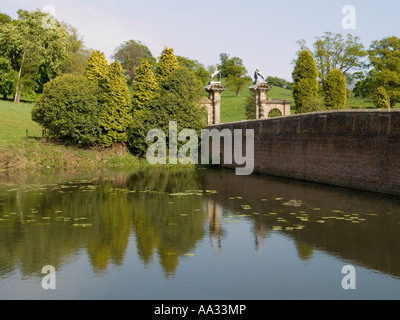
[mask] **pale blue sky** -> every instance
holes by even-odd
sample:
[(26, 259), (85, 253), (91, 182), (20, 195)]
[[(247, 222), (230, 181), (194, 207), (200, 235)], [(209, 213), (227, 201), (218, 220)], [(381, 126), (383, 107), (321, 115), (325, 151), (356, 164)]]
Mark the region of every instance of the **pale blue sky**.
[[(0, 11), (16, 17), (16, 11), (20, 8), (30, 10), (50, 5), (56, 9), (56, 19), (67, 22), (76, 27), (84, 38), (86, 46), (104, 52), (110, 62), (115, 48), (121, 43), (130, 39), (139, 40), (147, 45), (155, 57), (158, 57), (165, 46), (172, 47), (176, 54), (198, 60), (206, 66), (218, 63), (221, 52), (242, 58), (250, 76), (258, 66), (265, 75), (277, 76), (291, 81), (292, 62), (299, 48), (296, 41), (304, 38), (311, 47), (315, 36), (321, 36), (326, 31), (342, 33), (351, 33), (360, 37), (366, 48), (370, 46), (371, 41), (394, 35), (400, 37), (400, 1), (388, 0), (375, 1), (369, 0), (274, 0), (256, 0), (248, 1), (226, 0), (205, 0), (201, 1), (181, 0), (168, 1), (164, 0), (15, 0), (10, 1), (0, 0)], [(356, 30), (346, 30), (342, 28), (342, 7), (351, 4), (356, 10)]]

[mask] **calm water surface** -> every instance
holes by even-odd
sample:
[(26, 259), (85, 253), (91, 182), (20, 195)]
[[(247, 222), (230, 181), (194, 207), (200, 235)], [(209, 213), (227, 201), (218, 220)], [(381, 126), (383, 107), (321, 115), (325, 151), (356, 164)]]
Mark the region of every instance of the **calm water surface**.
[[(263, 176), (235, 176), (234, 171), (216, 170), (177, 170), (172, 172), (157, 168), (150, 170), (135, 170), (131, 172), (98, 172), (83, 174), (65, 174), (0, 177), (0, 299), (256, 299), (400, 299), (400, 202), (398, 198), (320, 185)], [(342, 289), (342, 268), (347, 265), (354, 265), (356, 273), (356, 290)], [(54, 266), (56, 273), (56, 290), (42, 289), (42, 268), (46, 265)]]

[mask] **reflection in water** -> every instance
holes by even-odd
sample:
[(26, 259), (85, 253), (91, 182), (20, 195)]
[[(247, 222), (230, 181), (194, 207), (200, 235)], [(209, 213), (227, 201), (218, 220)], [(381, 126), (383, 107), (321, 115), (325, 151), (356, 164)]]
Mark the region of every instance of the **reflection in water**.
[[(246, 214), (248, 218), (253, 220), (256, 244), (259, 248), (259, 239), (265, 239), (271, 229), (285, 234), (294, 239), (299, 257), (304, 260), (312, 259), (314, 249), (319, 249), (345, 260), (398, 277), (400, 276), (400, 256), (398, 249), (400, 245), (400, 202), (399, 198), (316, 184), (263, 176), (244, 176), (239, 178), (227, 171), (216, 171), (205, 177), (205, 187), (219, 190), (216, 199), (224, 208), (228, 208), (239, 215)], [(242, 209), (251, 207), (250, 211)]]
[(79, 256), (83, 250), (88, 256), (95, 274), (101, 275), (113, 265), (123, 265), (130, 241), (134, 239), (138, 256), (146, 268), (158, 262), (167, 278), (173, 278), (183, 258), (194, 254), (199, 243), (208, 235), (214, 251), (224, 251), (224, 238), (236, 236), (226, 230), (229, 223), (250, 223), (256, 252), (261, 252), (271, 234), (277, 232), (293, 239), (300, 259), (307, 261), (313, 258), (315, 250), (322, 250), (336, 257), (398, 277), (400, 276), (399, 234), (400, 228), (399, 199), (384, 196), (313, 184), (261, 176), (235, 176), (233, 172), (222, 170), (184, 170), (146, 169), (126, 173), (98, 174), (85, 177), (54, 180), (47, 181), (29, 177), (24, 181), (3, 180), (0, 184), (0, 278), (6, 278), (17, 269), (25, 276), (38, 276), (43, 265), (50, 264), (58, 268), (75, 256)]

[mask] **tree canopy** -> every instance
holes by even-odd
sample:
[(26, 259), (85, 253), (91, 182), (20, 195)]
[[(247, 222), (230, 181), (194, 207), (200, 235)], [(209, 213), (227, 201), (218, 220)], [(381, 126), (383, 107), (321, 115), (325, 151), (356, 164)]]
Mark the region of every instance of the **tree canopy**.
[(44, 83), (57, 76), (62, 74), (62, 68), (67, 57), (67, 50), (66, 52), (68, 33), (54, 17), (50, 28), (43, 21), (48, 18), (48, 14), (39, 10), (34, 11), (18, 10), (18, 19), (13, 21), (2, 24), (0, 28), (0, 55), (4, 58), (9, 60), (13, 69), (18, 73), (15, 82), (15, 94), (14, 101), (19, 103), (22, 93), (29, 94), (41, 91)]

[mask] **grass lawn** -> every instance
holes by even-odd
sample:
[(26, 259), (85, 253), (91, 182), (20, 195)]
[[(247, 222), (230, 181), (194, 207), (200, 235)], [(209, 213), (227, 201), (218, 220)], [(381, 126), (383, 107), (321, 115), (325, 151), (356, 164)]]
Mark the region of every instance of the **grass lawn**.
[(41, 137), (42, 133), (42, 128), (36, 123), (31, 120), (31, 111), (33, 106), (33, 102), (23, 102), (15, 104), (11, 101), (0, 100), (0, 146), (10, 143), (14, 143), (19, 142), (21, 138), (26, 137), (26, 130), (28, 130), (28, 135), (31, 137)]

